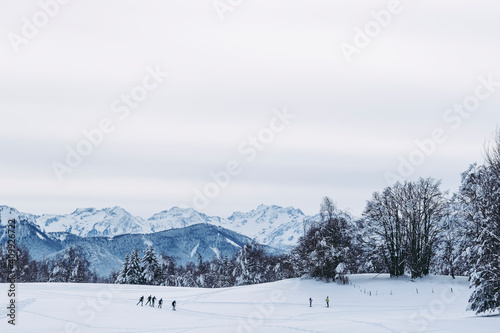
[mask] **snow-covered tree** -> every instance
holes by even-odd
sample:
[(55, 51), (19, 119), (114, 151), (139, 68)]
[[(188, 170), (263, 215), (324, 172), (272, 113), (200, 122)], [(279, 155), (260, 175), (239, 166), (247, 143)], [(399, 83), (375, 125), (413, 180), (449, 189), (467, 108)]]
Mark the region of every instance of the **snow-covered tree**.
[(440, 223), (440, 230), (439, 241), (435, 259), (432, 264), (433, 272), (438, 274), (449, 275), (454, 278), (458, 275), (462, 276), (470, 274), (470, 267), (467, 253), (467, 249), (470, 245), (467, 235), (466, 221), (464, 218), (457, 195), (454, 195), (450, 202)]
[(431, 178), (424, 179), (422, 178), (415, 182), (398, 182), (392, 186), (387, 188), (382, 193), (374, 192), (372, 199), (367, 204), (364, 215), (369, 231), (373, 236), (372, 243), (382, 254), (391, 276), (399, 276), (404, 274), (406, 268), (410, 271), (412, 278), (419, 277), (429, 274), (431, 262), (435, 252), (439, 238), (439, 224), (444, 214), (447, 203), (444, 193), (439, 189), (441, 183)]
[(142, 283), (149, 285), (159, 285), (160, 283), (162, 272), (156, 255), (152, 246), (148, 246), (144, 251), (144, 255), (140, 261), (140, 265), (142, 273)]
[(125, 284), (127, 283), (127, 279), (129, 262), (129, 254), (126, 254), (125, 257), (124, 261), (116, 279), (115, 283), (118, 284)]
[(81, 249), (70, 247), (65, 250), (63, 254), (55, 258), (52, 262), (52, 267), (50, 271), (50, 275), (49, 282), (69, 282), (82, 283), (89, 282), (94, 277), (90, 270), (90, 264), (86, 258), (85, 258)]
[(176, 276), (175, 278), (176, 269), (175, 260), (171, 257), (164, 254), (161, 254), (159, 260), (160, 268), (161, 272), (161, 276), (160, 280), (162, 281), (161, 285), (171, 286), (175, 286), (176, 284)]
[(475, 254), (470, 256), (474, 260), (471, 278), (471, 285), (474, 289), (469, 300), (469, 310), (477, 311), (475, 313), (492, 312), (500, 309), (500, 130), (498, 130), (492, 146), (486, 149), (486, 165), (481, 166), (473, 165), (462, 177), (462, 184), (460, 188), (459, 197), (463, 205), (463, 211), (468, 221), (468, 234), (473, 248), (468, 251)]
[(345, 276), (346, 270), (342, 270), (342, 277), (337, 271), (337, 265), (342, 264), (346, 267), (349, 256), (351, 237), (350, 233), (351, 221), (350, 217), (346, 214), (336, 209), (331, 199), (325, 197), (321, 206), (320, 215), (321, 220), (311, 225), (304, 236), (299, 240), (299, 244), (295, 249), (293, 255), (296, 268), (299, 275), (307, 274), (308, 276), (329, 280), (335, 280), (346, 281)]
[(243, 246), (236, 256), (235, 263), (235, 267), (232, 274), (237, 285), (244, 285), (255, 284), (265, 282), (263, 279), (263, 273), (261, 269), (265, 255), (262, 246), (253, 240)]
[(126, 283), (129, 284), (142, 284), (143, 282), (143, 276), (142, 272), (141, 261), (138, 251), (137, 247), (130, 254), (127, 268), (126, 279)]

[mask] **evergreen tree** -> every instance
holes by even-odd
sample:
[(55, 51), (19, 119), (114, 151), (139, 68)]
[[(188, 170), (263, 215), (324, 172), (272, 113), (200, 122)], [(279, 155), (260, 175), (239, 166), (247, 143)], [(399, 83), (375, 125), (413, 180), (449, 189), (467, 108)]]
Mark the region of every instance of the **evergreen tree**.
[(467, 220), (467, 232), (472, 248), (467, 252), (474, 253), (470, 256), (473, 261), (473, 267), (471, 277), (471, 285), (474, 289), (469, 300), (469, 309), (477, 313), (492, 312), (500, 309), (500, 130), (498, 130), (492, 146), (486, 149), (486, 165), (481, 166), (473, 165), (462, 177), (462, 183), (458, 197), (462, 204), (463, 213)]
[(90, 267), (90, 263), (88, 261), (83, 255), (81, 250), (73, 247), (70, 247), (65, 250), (63, 254), (56, 257), (52, 262), (49, 280), (51, 282), (73, 282), (80, 283), (89, 282), (93, 277), (89, 267)]
[(125, 257), (124, 261), (120, 270), (117, 276), (115, 283), (118, 284), (123, 284), (127, 283), (127, 277), (129, 268), (129, 263), (130, 259), (129, 258), (129, 254), (126, 254)]
[(299, 243), (293, 252), (294, 262), (298, 275), (306, 274), (312, 277), (328, 280), (334, 280), (345, 281), (345, 275), (348, 269), (337, 270), (338, 265), (342, 264), (341, 268), (345, 268), (349, 257), (351, 239), (350, 230), (350, 217), (346, 214), (336, 209), (331, 199), (325, 197), (321, 206), (320, 215), (320, 221), (312, 224), (304, 236), (300, 238)]
[(245, 244), (236, 256), (235, 267), (232, 274), (237, 285), (244, 285), (255, 284), (265, 282), (263, 279), (263, 273), (260, 268), (265, 260), (265, 256), (264, 251), (261, 245), (252, 240), (250, 243)]
[(126, 279), (125, 280), (127, 284), (142, 284), (144, 280), (143, 279), (142, 269), (141, 264), (141, 260), (138, 251), (137, 247), (131, 253), (129, 257), (129, 263), (127, 267)]
[(159, 285), (161, 277), (161, 270), (156, 255), (152, 246), (148, 246), (144, 251), (144, 255), (140, 262), (140, 265), (142, 273), (142, 283), (149, 285)]
[(175, 286), (176, 284), (176, 269), (175, 260), (171, 257), (161, 253), (160, 260), (161, 277), (162, 285), (171, 286)]
[(81, 255), (77, 255), (74, 260), (71, 264), (71, 270), (68, 282), (79, 283), (91, 283), (94, 279), (95, 275), (90, 271), (90, 263), (85, 257)]

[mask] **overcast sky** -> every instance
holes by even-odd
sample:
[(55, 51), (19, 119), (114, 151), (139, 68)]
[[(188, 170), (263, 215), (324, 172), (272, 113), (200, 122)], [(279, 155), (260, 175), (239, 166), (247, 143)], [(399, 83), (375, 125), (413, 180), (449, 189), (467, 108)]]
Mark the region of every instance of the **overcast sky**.
[[(79, 207), (120, 207), (145, 218), (173, 206), (194, 207), (207, 214), (226, 216), (235, 211), (248, 211), (263, 203), (297, 207), (307, 214), (316, 214), (323, 196), (328, 195), (342, 208), (359, 216), (372, 193), (390, 185), (386, 177), (388, 172), (410, 180), (430, 176), (443, 180), (443, 189), (457, 190), (461, 174), (473, 162), (482, 162), (481, 149), (499, 122), (500, 86), (485, 81), (500, 82), (500, 2), (493, 0), (461, 1), (402, 0), (397, 7), (388, 1), (362, 0), (266, 0), (220, 1), (217, 10), (212, 0), (183, 1), (74, 0), (62, 5), (52, 0), (42, 0), (52, 17), (44, 13), (39, 1), (4, 0), (0, 2), (0, 159), (0, 203), (31, 213), (68, 213)], [(239, 163), (239, 173), (230, 176), (230, 184), (199, 207), (193, 202), (196, 188), (202, 192), (211, 179), (210, 173), (224, 171), (231, 160)], [(413, 172), (398, 172), (401, 158), (419, 158), (417, 140), (428, 140), (436, 129), (445, 137)], [(84, 133), (99, 127), (103, 119), (109, 132), (74, 166), (67, 166), (68, 151), (88, 147)], [(260, 134), (264, 140), (253, 153), (248, 137)], [(285, 124), (274, 118), (276, 111), (296, 116)], [(447, 110), (466, 101), (469, 111), (458, 114)], [(133, 92), (142, 100), (127, 105), (120, 99)], [(367, 27), (372, 37), (355, 36)], [(383, 11), (380, 17), (383, 27), (371, 13)], [(346, 58), (345, 49), (357, 51)], [(157, 71), (157, 82), (148, 74)]]

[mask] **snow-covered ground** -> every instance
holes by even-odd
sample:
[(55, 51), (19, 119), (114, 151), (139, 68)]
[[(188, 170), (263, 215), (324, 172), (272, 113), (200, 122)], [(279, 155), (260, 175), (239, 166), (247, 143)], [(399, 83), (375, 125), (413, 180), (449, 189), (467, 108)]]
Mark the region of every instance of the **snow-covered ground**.
[[(0, 285), (0, 292), (3, 297), (0, 316), (0, 332), (49, 332), (53, 333), (68, 332), (197, 332), (202, 333), (245, 332), (361, 332), (365, 333), (410, 332), (499, 332), (500, 316), (479, 317), (465, 310), (470, 292), (466, 278), (459, 278), (455, 281), (448, 277), (428, 277), (413, 283), (407, 278), (391, 279), (386, 275), (359, 275), (351, 277), (352, 285), (344, 286), (323, 283), (311, 280), (294, 279), (259, 285), (221, 289), (202, 289), (163, 287), (79, 284), (18, 284), (17, 326), (8, 325), (6, 316), (7, 284)], [(166, 301), (163, 309), (135, 306), (141, 294), (146, 297), (151, 294)], [(177, 311), (172, 311), (170, 305), (174, 298), (177, 302)], [(324, 300), (326, 296), (330, 296), (331, 306), (327, 309)], [(313, 306), (309, 307), (308, 298), (313, 297)]]

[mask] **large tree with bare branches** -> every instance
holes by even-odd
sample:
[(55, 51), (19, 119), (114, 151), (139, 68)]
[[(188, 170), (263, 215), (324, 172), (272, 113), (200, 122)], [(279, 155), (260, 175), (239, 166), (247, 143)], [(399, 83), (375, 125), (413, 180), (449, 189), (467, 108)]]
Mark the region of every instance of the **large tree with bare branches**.
[(374, 248), (382, 255), (391, 276), (398, 276), (403, 275), (407, 269), (413, 278), (429, 274), (430, 265), (438, 239), (439, 223), (445, 211), (446, 203), (445, 195), (440, 189), (440, 182), (430, 178), (422, 179), (412, 182), (397, 183), (385, 189), (380, 193), (376, 191), (373, 195), (372, 200), (368, 201), (364, 214), (364, 218), (368, 227), (369, 236), (366, 242), (371, 242)]

